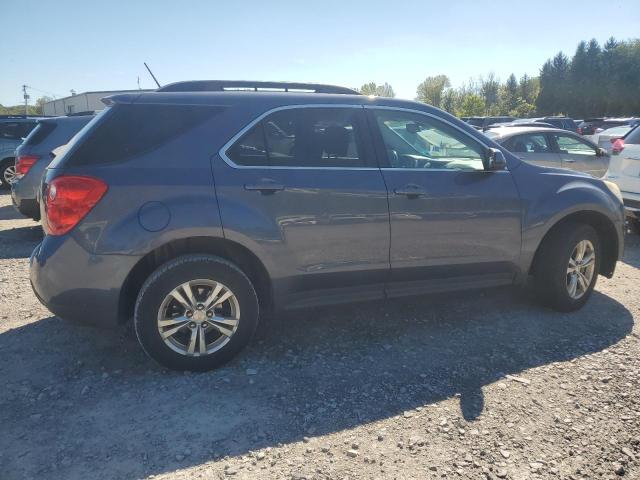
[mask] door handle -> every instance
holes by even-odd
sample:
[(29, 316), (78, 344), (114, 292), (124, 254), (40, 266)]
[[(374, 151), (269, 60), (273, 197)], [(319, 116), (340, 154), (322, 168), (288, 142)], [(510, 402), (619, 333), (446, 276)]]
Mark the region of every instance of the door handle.
[(284, 185), (275, 183), (276, 182), (269, 182), (265, 181), (254, 184), (245, 184), (244, 186), (245, 190), (250, 191), (258, 191), (265, 195), (275, 193), (275, 192), (284, 190)]
[(426, 192), (421, 186), (413, 184), (409, 184), (404, 187), (395, 189), (394, 190), (395, 195), (403, 195), (409, 198), (417, 198), (426, 195)]
[(574, 163), (577, 162), (573, 159), (563, 159), (562, 161), (566, 163)]

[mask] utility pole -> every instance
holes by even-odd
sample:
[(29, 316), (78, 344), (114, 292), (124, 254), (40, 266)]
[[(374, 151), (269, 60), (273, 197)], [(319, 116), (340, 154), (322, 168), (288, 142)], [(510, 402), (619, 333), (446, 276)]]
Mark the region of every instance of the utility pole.
[(27, 94), (27, 90), (25, 90), (29, 87), (26, 85), (22, 85), (24, 101), (25, 109), (25, 116), (29, 115), (28, 114), (28, 103), (29, 95)]

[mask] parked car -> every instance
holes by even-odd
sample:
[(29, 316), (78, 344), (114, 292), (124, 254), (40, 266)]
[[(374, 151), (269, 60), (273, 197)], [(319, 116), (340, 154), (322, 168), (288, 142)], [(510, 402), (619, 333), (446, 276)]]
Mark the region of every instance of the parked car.
[(12, 199), (16, 207), (22, 214), (35, 220), (40, 220), (40, 209), (37, 197), (38, 190), (43, 172), (53, 158), (52, 151), (57, 147), (65, 144), (83, 127), (92, 119), (94, 115), (75, 115), (41, 119), (24, 141), (16, 150), (16, 174), (11, 186), (12, 190)]
[(595, 134), (590, 137), (600, 148), (604, 148), (611, 155), (613, 152), (616, 144), (616, 140), (625, 136), (633, 127), (627, 125), (612, 127)]
[(468, 117), (466, 122), (475, 128), (481, 130), (486, 128), (495, 123), (511, 122), (515, 120), (515, 118), (510, 116), (477, 116), (475, 117)]
[(624, 126), (631, 128), (636, 126), (636, 125), (640, 124), (640, 118), (630, 117), (628, 118), (608, 118), (603, 121), (599, 127), (595, 129), (595, 134), (598, 134), (604, 131), (615, 127)]
[(0, 189), (8, 189), (15, 176), (15, 150), (26, 136), (34, 129), (39, 117), (22, 116), (18, 115), (0, 115)]
[[(624, 208), (617, 186), (584, 174), (525, 163), (470, 126), (443, 111), (421, 103), (364, 95), (339, 87), (267, 83), (274, 91), (230, 92), (235, 83), (210, 81), (172, 84), (155, 92), (115, 95), (104, 100), (109, 106), (76, 135), (48, 167), (41, 188), (42, 223), (46, 235), (30, 257), (30, 279), (37, 297), (60, 318), (106, 326), (133, 319), (138, 341), (150, 356), (171, 369), (208, 370), (228, 361), (248, 343), (259, 320), (288, 309), (456, 290), (523, 284), (530, 275), (542, 302), (560, 311), (573, 311), (585, 305), (600, 274), (611, 278), (623, 249)], [(325, 93), (293, 93), (296, 88)]]
[(615, 145), (608, 170), (605, 178), (616, 183), (621, 190), (627, 215), (635, 227), (636, 231), (640, 231), (640, 125), (635, 127), (623, 137), (614, 141)]
[(548, 116), (528, 120), (533, 120), (550, 124), (557, 128), (574, 132), (578, 133), (578, 126), (572, 118), (566, 117), (560, 117)]
[(606, 150), (574, 133), (560, 129), (533, 127), (507, 127), (487, 130), (485, 134), (523, 160), (549, 167), (566, 168), (590, 174), (599, 178), (604, 176), (609, 164), (609, 155)]
[(604, 121), (604, 117), (598, 117), (596, 118), (585, 118), (582, 122), (578, 124), (578, 133), (581, 135), (592, 135), (596, 132), (596, 128), (600, 128), (600, 127)]
[(511, 122), (499, 123), (491, 125), (485, 130), (493, 128), (510, 127), (536, 127), (543, 128), (541, 127), (552, 128), (556, 128), (554, 125), (540, 121), (528, 120), (530, 121), (515, 121)]

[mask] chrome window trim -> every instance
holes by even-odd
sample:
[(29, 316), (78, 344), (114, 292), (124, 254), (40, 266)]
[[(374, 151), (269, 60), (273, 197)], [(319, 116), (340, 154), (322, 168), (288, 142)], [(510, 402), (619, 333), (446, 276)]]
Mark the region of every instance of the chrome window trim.
[(362, 109), (364, 105), (352, 104), (298, 104), (294, 105), (287, 105), (274, 108), (263, 113), (254, 119), (231, 138), (218, 152), (224, 162), (234, 169), (275, 170), (334, 170), (377, 171), (381, 170), (377, 167), (337, 167), (333, 166), (329, 167), (313, 166), (261, 166), (239, 165), (229, 158), (226, 153), (240, 138), (258, 123), (266, 117), (276, 112), (286, 110), (313, 108), (341, 108)]

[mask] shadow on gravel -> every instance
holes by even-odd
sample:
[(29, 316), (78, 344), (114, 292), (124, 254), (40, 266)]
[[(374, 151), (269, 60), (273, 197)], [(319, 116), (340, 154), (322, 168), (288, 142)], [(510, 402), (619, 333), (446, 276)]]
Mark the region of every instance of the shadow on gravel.
[(640, 268), (640, 234), (634, 232), (632, 233), (628, 233), (625, 237), (625, 250), (622, 261), (627, 264), (636, 268)]
[(15, 258), (28, 258), (35, 247), (43, 238), (43, 231), (40, 225), (29, 226), (0, 230), (0, 259)]
[(9, 220), (24, 219), (25, 217), (20, 214), (12, 205), (7, 205), (0, 207), (0, 220)]
[(290, 443), (400, 415), (398, 422), (412, 422), (403, 412), (459, 395), (461, 415), (470, 422), (484, 413), (483, 386), (533, 367), (566, 361), (607, 348), (624, 338), (632, 329), (633, 317), (623, 305), (597, 291), (583, 310), (572, 314), (555, 313), (532, 304), (523, 294), (511, 295), (509, 291), (490, 291), (320, 309), (292, 314), (274, 324), (268, 337), (251, 345), (238, 359), (218, 371), (195, 375), (166, 372), (144, 357), (129, 330), (105, 331), (70, 325), (50, 317), (0, 335), (0, 385), (0, 423), (5, 431), (0, 438), (0, 453), (6, 478), (131, 478), (177, 470), (228, 455), (240, 455), (259, 448)]

